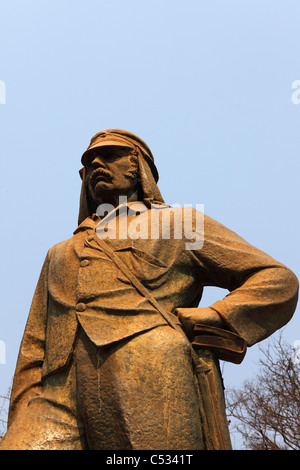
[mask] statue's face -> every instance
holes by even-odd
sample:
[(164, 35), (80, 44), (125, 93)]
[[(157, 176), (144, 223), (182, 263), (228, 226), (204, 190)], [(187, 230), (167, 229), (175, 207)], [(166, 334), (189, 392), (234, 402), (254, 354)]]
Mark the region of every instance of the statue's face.
[(132, 149), (114, 146), (107, 146), (94, 149), (87, 154), (85, 162), (86, 174), (86, 179), (89, 192), (93, 200), (98, 204), (118, 200), (119, 196), (127, 196), (128, 200), (132, 200), (134, 194), (137, 189), (137, 172), (132, 171), (133, 164), (130, 157)]

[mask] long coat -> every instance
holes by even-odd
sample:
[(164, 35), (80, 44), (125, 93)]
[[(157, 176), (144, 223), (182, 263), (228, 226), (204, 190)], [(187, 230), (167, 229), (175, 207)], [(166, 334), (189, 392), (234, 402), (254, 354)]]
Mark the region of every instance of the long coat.
[[(204, 243), (197, 249), (192, 249), (186, 236), (174, 238), (174, 222), (177, 216), (182, 216), (182, 209), (163, 205), (157, 209), (150, 209), (145, 206), (141, 214), (134, 214), (127, 218), (127, 228), (132, 223), (149, 227), (153, 210), (159, 211), (163, 220), (168, 221), (171, 236), (167, 237), (164, 224), (158, 238), (135, 238), (128, 235), (122, 239), (107, 239), (109, 245), (179, 324), (175, 314), (176, 308), (198, 307), (204, 286), (217, 286), (228, 290), (229, 294), (211, 306), (223, 319), (229, 328), (240, 335), (250, 346), (267, 337), (290, 320), (296, 307), (298, 287), (298, 280), (288, 268), (248, 243), (236, 234), (211, 218), (192, 210), (192, 227)], [(85, 219), (75, 231), (71, 238), (56, 245), (49, 250), (39, 278), (21, 345), (14, 378), (9, 416), (9, 426), (27, 405), (31, 398), (40, 393), (44, 378), (60, 370), (72, 360), (72, 353), (79, 323), (95, 346), (106, 345), (166, 323), (159, 313), (130, 283), (100, 249), (96, 239), (99, 234), (99, 218), (94, 215)], [(204, 217), (201, 227), (197, 226), (197, 217)]]

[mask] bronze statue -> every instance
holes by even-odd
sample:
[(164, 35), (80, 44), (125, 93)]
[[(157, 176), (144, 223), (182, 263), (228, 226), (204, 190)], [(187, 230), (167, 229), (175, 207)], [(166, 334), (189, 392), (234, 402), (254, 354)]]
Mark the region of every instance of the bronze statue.
[[(226, 421), (222, 382), (218, 364), (219, 358), (239, 363), (244, 356), (246, 348), (266, 338), (289, 321), (297, 304), (298, 280), (290, 270), (219, 223), (195, 209), (172, 207), (165, 203), (157, 186), (158, 175), (152, 154), (146, 143), (132, 133), (118, 129), (109, 129), (95, 135), (82, 158), (83, 168), (80, 172), (82, 181), (78, 227), (71, 238), (52, 247), (47, 254), (34, 296), (18, 357), (10, 403), (8, 430), (0, 445), (0, 449), (65, 450), (103, 449), (108, 450), (160, 450), (230, 449), (230, 439)], [(231, 292), (208, 308), (198, 308), (204, 286), (219, 286)]]

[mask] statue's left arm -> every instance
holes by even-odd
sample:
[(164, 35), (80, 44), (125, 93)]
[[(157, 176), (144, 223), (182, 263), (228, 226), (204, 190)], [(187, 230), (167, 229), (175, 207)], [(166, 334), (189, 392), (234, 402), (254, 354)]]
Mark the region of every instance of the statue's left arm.
[(27, 406), (30, 400), (41, 393), (42, 386), (41, 381), (41, 372), (44, 359), (45, 343), (45, 337), (47, 314), (48, 284), (48, 276), (49, 254), (48, 253), (41, 271), (35, 292), (21, 344), (16, 367), (11, 395), (8, 422), (8, 428), (12, 423), (22, 412)]
[(202, 285), (216, 286), (230, 290), (229, 294), (209, 307), (201, 309), (178, 309), (178, 315), (183, 324), (186, 318), (190, 317), (190, 323), (201, 322), (201, 318), (207, 323), (214, 322), (214, 318), (220, 318), (220, 326), (224, 325), (230, 330), (239, 334), (250, 346), (267, 337), (283, 326), (291, 319), (296, 307), (298, 296), (298, 279), (291, 270), (268, 255), (254, 247), (233, 232), (206, 215), (204, 221), (204, 244), (199, 250), (191, 251), (198, 278)]

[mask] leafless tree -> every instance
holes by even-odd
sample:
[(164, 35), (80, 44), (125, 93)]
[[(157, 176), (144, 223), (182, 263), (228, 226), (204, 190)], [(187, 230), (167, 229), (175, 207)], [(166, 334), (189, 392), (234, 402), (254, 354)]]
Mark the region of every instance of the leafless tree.
[[(240, 390), (229, 390), (226, 394), (228, 416), (231, 420), (231, 431), (240, 433), (246, 449), (255, 450), (300, 450), (300, 362), (290, 344), (284, 341), (282, 333), (269, 341), (266, 347), (259, 347), (263, 357), (259, 360), (259, 371), (255, 378), (245, 382)], [(232, 422), (235, 423), (232, 428)]]
[(0, 395), (0, 440), (2, 439), (6, 431), (7, 427), (7, 420), (9, 401), (10, 393), (10, 389), (9, 389), (6, 395)]

